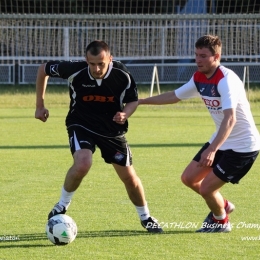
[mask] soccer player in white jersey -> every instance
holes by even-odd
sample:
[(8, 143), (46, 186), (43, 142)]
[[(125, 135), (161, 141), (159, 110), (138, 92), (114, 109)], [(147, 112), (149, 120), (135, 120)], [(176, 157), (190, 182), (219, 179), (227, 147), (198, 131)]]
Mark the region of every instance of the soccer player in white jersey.
[(96, 40), (90, 43), (86, 49), (86, 59), (82, 61), (50, 61), (39, 66), (36, 82), (36, 105), (35, 118), (40, 120), (46, 122), (49, 116), (49, 111), (44, 105), (44, 98), (47, 85), (47, 81), (49, 77), (59, 77), (68, 80), (69, 84), (70, 101), (70, 107), (66, 119), (66, 123), (71, 153), (73, 156), (73, 164), (67, 172), (61, 194), (60, 199), (48, 215), (48, 219), (57, 214), (65, 214), (69, 206), (74, 193), (79, 187), (81, 182), (92, 166), (92, 156), (97, 146), (101, 151), (101, 155), (105, 162), (113, 166), (118, 176), (123, 182), (131, 202), (135, 205), (138, 214), (142, 225), (148, 232), (159, 233), (163, 231), (157, 222), (150, 214), (145, 197), (143, 185), (138, 177), (132, 164), (132, 155), (124, 133), (128, 132), (128, 119), (134, 112), (138, 104), (138, 94), (136, 84), (133, 78), (126, 68), (121, 62), (112, 60), (109, 46), (103, 41)]
[(183, 172), (181, 178), (184, 184), (202, 196), (210, 210), (210, 212), (197, 232), (227, 232), (231, 231), (231, 226), (229, 221), (228, 214), (234, 210), (235, 206), (230, 202), (222, 197), (220, 189), (223, 185), (230, 182), (234, 184), (238, 183), (242, 177), (244, 177), (250, 169), (258, 155), (260, 148), (260, 137), (254, 121), (246, 95), (243, 84), (237, 75), (231, 70), (225, 67), (220, 64), (222, 42), (217, 36), (209, 35), (205, 35), (197, 40), (195, 44), (195, 58), (197, 66), (197, 70), (192, 77), (189, 82), (174, 91), (167, 92), (160, 95), (143, 99), (139, 99), (139, 105), (146, 104), (152, 104), (156, 105), (177, 103), (181, 100), (197, 97), (200, 97), (204, 103), (216, 125), (216, 130), (210, 139), (199, 151)]

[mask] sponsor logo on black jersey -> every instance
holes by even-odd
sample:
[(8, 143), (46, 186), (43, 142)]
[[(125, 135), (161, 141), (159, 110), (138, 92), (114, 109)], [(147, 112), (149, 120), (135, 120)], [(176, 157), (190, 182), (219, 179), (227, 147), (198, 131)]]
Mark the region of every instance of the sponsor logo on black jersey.
[(115, 102), (114, 100), (114, 96), (107, 97), (105, 96), (91, 95), (87, 95), (89, 96), (84, 96), (83, 99), (83, 101), (90, 102), (90, 101), (105, 102)]

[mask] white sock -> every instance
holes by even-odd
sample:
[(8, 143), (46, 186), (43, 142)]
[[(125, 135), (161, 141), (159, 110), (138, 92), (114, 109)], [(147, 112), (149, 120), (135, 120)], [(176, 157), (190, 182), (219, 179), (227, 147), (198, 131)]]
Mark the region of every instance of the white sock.
[(59, 204), (63, 205), (66, 209), (69, 207), (72, 197), (74, 193), (75, 192), (68, 192), (63, 188), (65, 187), (62, 187), (61, 196), (59, 202)]
[(150, 214), (147, 203), (146, 205), (142, 206), (135, 206), (138, 214), (141, 220), (145, 220), (149, 218), (150, 216)]
[(224, 220), (226, 217), (226, 213), (224, 213), (224, 214), (220, 216), (215, 216), (213, 213), (214, 218), (217, 220)]

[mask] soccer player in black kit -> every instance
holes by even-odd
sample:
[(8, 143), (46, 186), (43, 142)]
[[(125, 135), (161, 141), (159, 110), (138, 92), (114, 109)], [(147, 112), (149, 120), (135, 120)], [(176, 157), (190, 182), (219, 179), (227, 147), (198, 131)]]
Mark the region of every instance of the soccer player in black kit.
[(102, 157), (106, 163), (112, 164), (119, 177), (124, 184), (129, 197), (131, 201), (135, 206), (142, 225), (149, 232), (157, 233), (162, 232), (157, 220), (150, 215), (142, 184), (132, 164), (132, 155), (128, 144), (125, 135), (128, 129), (128, 123), (127, 119), (133, 114), (137, 107), (138, 103), (138, 94), (136, 84), (133, 78), (122, 63), (113, 60), (109, 47), (104, 41), (96, 40), (87, 45), (85, 61), (50, 61), (41, 65), (38, 70), (36, 82), (36, 105), (35, 118), (40, 120), (46, 122), (49, 116), (49, 112), (44, 105), (44, 98), (48, 80), (49, 77), (59, 77), (68, 80), (69, 84), (70, 98), (70, 108), (66, 118), (66, 124), (71, 152), (73, 157), (73, 165), (68, 169), (62, 189), (59, 202), (54, 207), (48, 215), (48, 219), (57, 214), (65, 214), (70, 204), (73, 195), (90, 169), (92, 164), (92, 156), (97, 146), (101, 151)]

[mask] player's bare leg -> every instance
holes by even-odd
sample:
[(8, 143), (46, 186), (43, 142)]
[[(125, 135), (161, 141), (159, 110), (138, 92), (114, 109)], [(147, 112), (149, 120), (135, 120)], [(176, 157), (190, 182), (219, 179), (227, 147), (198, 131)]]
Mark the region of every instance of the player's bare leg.
[(219, 216), (225, 214), (225, 211), (224, 206), (225, 206), (223, 197), (222, 196), (219, 191), (219, 189), (227, 182), (225, 182), (220, 179), (211, 171), (205, 178), (201, 184), (200, 191), (201, 196), (204, 198), (209, 208), (210, 208), (214, 215)]
[(181, 177), (182, 182), (187, 186), (199, 194), (200, 194), (200, 190), (201, 184), (203, 180), (208, 174), (212, 169), (209, 167), (200, 167), (198, 166), (198, 162), (195, 161), (191, 161), (184, 171)]
[(138, 214), (140, 218), (142, 226), (147, 229), (148, 232), (159, 233), (163, 231), (159, 225), (156, 219), (150, 216), (150, 214), (147, 203), (145, 198), (144, 189), (140, 179), (137, 175), (133, 166), (121, 166), (116, 164), (112, 164), (115, 169), (119, 177), (122, 181), (124, 184), (129, 197), (132, 202), (135, 206)]
[(142, 206), (146, 205), (146, 201), (143, 186), (140, 179), (137, 175), (133, 167), (134, 166), (122, 166), (115, 164), (113, 164), (114, 167), (119, 177), (122, 181), (124, 184), (130, 199), (135, 206)]
[(88, 172), (90, 170), (92, 163), (92, 151), (87, 149), (83, 149), (77, 151), (73, 154), (74, 162), (70, 169), (69, 169), (65, 178), (64, 185), (65, 190), (68, 192), (72, 192), (76, 190), (79, 186), (82, 180)]
[[(203, 197), (210, 210), (210, 212), (206, 218), (203, 223), (210, 223), (215, 222), (229, 225), (228, 218), (227, 214), (233, 211), (234, 205), (231, 203), (228, 204), (224, 199), (220, 193), (219, 190), (225, 183), (214, 174), (211, 167), (200, 167), (196, 161), (192, 161), (186, 168), (183, 173), (181, 177), (182, 182)], [(206, 228), (201, 228), (196, 232), (227, 232), (232, 229), (228, 226), (224, 226), (224, 228), (214, 229)], [(230, 204), (232, 207), (230, 211)]]
[(73, 155), (74, 162), (70, 169), (69, 169), (65, 178), (64, 185), (62, 188), (61, 195), (59, 202), (55, 204), (55, 205), (51, 212), (49, 213), (48, 218), (49, 219), (53, 216), (59, 214), (65, 214), (70, 204), (72, 197), (79, 186), (81, 182), (86, 175), (90, 169), (92, 164), (92, 153), (90, 150), (86, 149), (82, 149), (75, 152)]
[(222, 196), (218, 190), (226, 183), (220, 179), (211, 171), (205, 178), (201, 184), (200, 191), (201, 196), (204, 198), (207, 204), (211, 211), (203, 222), (202, 227), (195, 232), (227, 232), (231, 231), (231, 227), (227, 211), (225, 207), (225, 202)]

